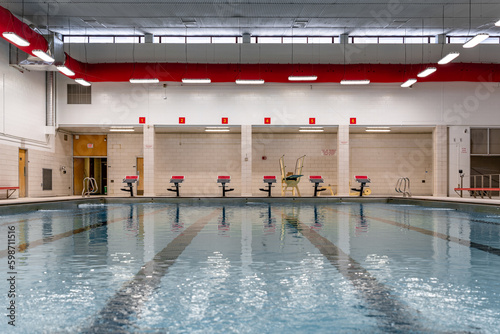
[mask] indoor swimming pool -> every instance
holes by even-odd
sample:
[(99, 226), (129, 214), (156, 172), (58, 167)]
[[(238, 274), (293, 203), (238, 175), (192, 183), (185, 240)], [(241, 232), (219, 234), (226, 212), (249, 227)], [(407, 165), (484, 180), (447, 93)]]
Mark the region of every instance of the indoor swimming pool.
[(357, 202), (337, 203), (327, 200), (315, 202), (286, 201), (276, 202), (215, 199), (211, 201), (164, 203), (78, 203), (71, 205), (54, 205), (34, 211), (0, 216), (1, 300), (4, 315), (0, 325), (0, 333), (354, 333), (500, 333), (500, 213), (463, 211), (441, 205), (419, 205), (415, 202)]

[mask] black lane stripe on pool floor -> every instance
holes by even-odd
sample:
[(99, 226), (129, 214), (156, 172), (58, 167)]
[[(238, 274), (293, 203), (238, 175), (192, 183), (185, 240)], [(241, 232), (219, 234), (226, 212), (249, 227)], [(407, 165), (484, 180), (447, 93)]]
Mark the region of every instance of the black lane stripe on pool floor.
[(332, 208), (325, 208), (334, 212), (339, 213), (353, 217), (360, 218), (369, 219), (381, 222), (398, 227), (407, 229), (438, 238), (443, 240), (452, 242), (468, 247), (483, 251), (495, 255), (500, 256), (500, 249), (486, 245), (478, 243), (472, 241), (451, 236), (438, 232), (429, 230), (422, 228), (400, 223), (390, 220), (382, 218), (375, 217), (364, 215), (363, 216), (340, 211)]
[[(120, 217), (115, 219), (101, 222), (79, 228), (48, 237), (24, 243), (17, 245), (17, 251), (21, 252), (52, 242), (84, 232), (114, 223), (127, 220), (129, 217)], [(138, 217), (148, 216), (168, 209), (168, 207), (146, 213)], [(8, 250), (2, 250), (0, 253), (0, 258), (6, 257), (8, 254)]]
[(214, 218), (220, 213), (221, 209), (217, 209), (208, 215), (199, 219), (187, 228), (159, 252), (155, 255), (153, 259), (146, 263), (138, 273), (129, 281), (124, 284), (106, 304), (101, 311), (97, 314), (92, 323), (88, 328), (81, 331), (83, 333), (129, 333), (134, 322), (133, 317), (139, 315), (142, 307), (148, 300), (155, 289), (161, 284), (161, 280), (168, 270), (207, 223)]
[(370, 309), (381, 314), (376, 317), (380, 328), (386, 333), (398, 332), (397, 333), (419, 332), (420, 331), (425, 332), (416, 316), (418, 312), (410, 307), (399, 302), (390, 289), (380, 282), (355, 260), (330, 241), (293, 216), (288, 216), (282, 213), (282, 215), (288, 223), (294, 227), (318, 249), (321, 253), (344, 277), (348, 279), (355, 289), (359, 292)]

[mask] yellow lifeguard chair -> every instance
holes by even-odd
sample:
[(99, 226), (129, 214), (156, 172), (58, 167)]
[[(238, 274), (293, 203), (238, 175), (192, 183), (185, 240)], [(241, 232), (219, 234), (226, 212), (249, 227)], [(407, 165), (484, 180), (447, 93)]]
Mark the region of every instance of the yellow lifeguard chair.
[(281, 193), (284, 197), (287, 191), (292, 191), (292, 196), (295, 196), (295, 190), (300, 198), (300, 192), (298, 187), (298, 183), (299, 183), (302, 176), (302, 170), (304, 162), (305, 155), (300, 157), (297, 159), (294, 172), (290, 172), (286, 173), (284, 161), (284, 154), (279, 160), (282, 180)]

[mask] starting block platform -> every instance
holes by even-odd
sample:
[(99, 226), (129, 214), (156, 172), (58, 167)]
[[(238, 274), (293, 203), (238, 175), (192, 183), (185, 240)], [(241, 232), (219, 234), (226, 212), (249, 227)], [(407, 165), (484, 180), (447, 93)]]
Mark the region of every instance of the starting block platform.
[(131, 197), (133, 197), (133, 184), (138, 182), (140, 176), (134, 175), (130, 176), (126, 176), (123, 180), (123, 183), (126, 183), (127, 185), (120, 189), (123, 191), (130, 192)]
[(225, 197), (225, 193), (228, 192), (235, 190), (233, 189), (226, 188), (226, 184), (231, 182), (231, 177), (229, 176), (218, 176), (217, 179), (217, 183), (219, 183), (222, 185), (220, 186), (222, 189), (222, 196)]
[(276, 176), (263, 176), (263, 182), (268, 184), (266, 189), (260, 188), (259, 190), (263, 191), (268, 193), (268, 197), (271, 197), (271, 188), (274, 187), (272, 184), (277, 182), (276, 180)]
[(175, 187), (172, 189), (166, 189), (169, 191), (176, 192), (176, 197), (178, 197), (180, 196), (179, 191), (180, 186), (178, 185), (184, 181), (184, 176), (172, 176), (169, 182), (175, 184), (171, 187)]
[(324, 178), (323, 180), (322, 176), (311, 176), (310, 175), (309, 180), (311, 183), (314, 183), (314, 197), (316, 197), (319, 192), (324, 191), (327, 189), (325, 188), (318, 188), (322, 182), (323, 184), (324, 182)]

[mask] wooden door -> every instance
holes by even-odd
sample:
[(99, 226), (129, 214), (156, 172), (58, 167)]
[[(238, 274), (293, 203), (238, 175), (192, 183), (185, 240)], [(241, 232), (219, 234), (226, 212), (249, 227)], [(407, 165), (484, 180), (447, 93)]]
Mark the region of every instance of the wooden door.
[(74, 183), (74, 195), (81, 195), (83, 190), (84, 169), (85, 163), (85, 159), (83, 158), (74, 158), (73, 161)]
[(27, 172), (26, 157), (26, 150), (24, 149), (19, 149), (19, 197), (26, 197), (26, 176)]
[(137, 170), (137, 175), (139, 175), (139, 180), (137, 186), (137, 195), (143, 195), (144, 193), (144, 183), (143, 179), (144, 169), (144, 163), (143, 158), (137, 158), (136, 168)]

